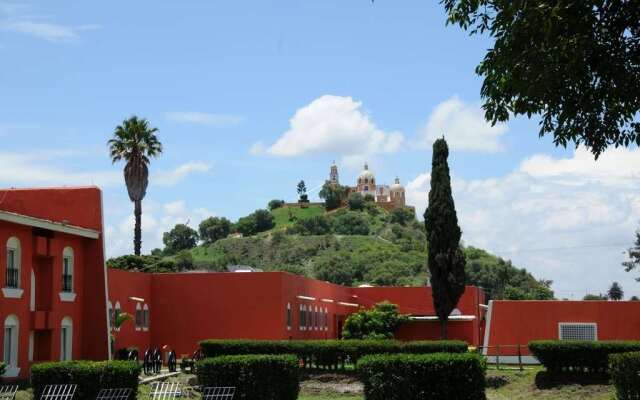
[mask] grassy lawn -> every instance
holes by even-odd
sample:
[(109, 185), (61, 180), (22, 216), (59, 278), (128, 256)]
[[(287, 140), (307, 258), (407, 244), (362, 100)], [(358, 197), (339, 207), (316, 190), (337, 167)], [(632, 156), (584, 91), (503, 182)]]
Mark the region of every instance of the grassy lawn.
[(275, 223), (275, 227), (271, 230), (278, 230), (287, 227), (292, 226), (294, 222), (290, 220), (292, 216), (295, 219), (306, 219), (317, 215), (321, 215), (325, 213), (325, 211), (323, 207), (316, 205), (311, 205), (307, 208), (299, 208), (295, 207), (287, 208), (285, 207), (276, 209), (271, 212), (274, 217)]

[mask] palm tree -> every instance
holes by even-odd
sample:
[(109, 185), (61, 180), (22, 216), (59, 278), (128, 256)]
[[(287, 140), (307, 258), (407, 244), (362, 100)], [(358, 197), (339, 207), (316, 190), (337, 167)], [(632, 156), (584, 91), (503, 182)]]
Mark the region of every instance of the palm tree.
[(145, 119), (140, 119), (136, 116), (132, 116), (116, 127), (113, 138), (108, 141), (110, 155), (113, 163), (125, 159), (124, 177), (130, 199), (134, 204), (135, 225), (134, 232), (134, 255), (140, 255), (141, 245), (141, 218), (142, 210), (141, 203), (146, 194), (149, 173), (148, 166), (151, 157), (155, 157), (162, 153), (162, 145), (155, 134), (159, 129), (150, 127), (149, 122)]
[(115, 346), (117, 337), (117, 333), (121, 330), (120, 329), (124, 324), (126, 322), (133, 319), (132, 315), (128, 313), (115, 310), (114, 314), (112, 331), (110, 335), (111, 337), (111, 352), (113, 356), (115, 353)]

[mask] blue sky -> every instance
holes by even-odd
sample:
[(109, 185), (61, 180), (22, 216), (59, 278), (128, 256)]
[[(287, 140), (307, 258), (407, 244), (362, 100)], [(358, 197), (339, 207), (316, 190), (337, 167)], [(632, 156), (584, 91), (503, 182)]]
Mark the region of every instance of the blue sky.
[(153, 162), (151, 183), (144, 205), (144, 249), (160, 246), (161, 232), (179, 221), (195, 226), (207, 215), (220, 215), (235, 219), (263, 206), (272, 198), (294, 199), (296, 182), (303, 178), (311, 188), (325, 180), (332, 159), (338, 162), (343, 183), (352, 183), (366, 159), (380, 182), (390, 182), (397, 175), (407, 187), (409, 201), (421, 211), (425, 206), (432, 139), (444, 134), (450, 142), (454, 191), (466, 243), (487, 248), (554, 282), (558, 296), (580, 298), (586, 291), (603, 292), (612, 280), (619, 280), (629, 294), (640, 293), (632, 275), (624, 272), (620, 265), (640, 218), (638, 149), (607, 151), (596, 164), (585, 150), (555, 148), (550, 138), (537, 137), (537, 120), (517, 119), (496, 128), (483, 123), (479, 109), (481, 81), (473, 71), (492, 41), (485, 37), (471, 37), (457, 28), (445, 26), (445, 15), (438, 2), (353, 0), (293, 1), (84, 2), (0, 0), (0, 134), (5, 146), (0, 152), (0, 183), (6, 186), (37, 186), (96, 184), (104, 189), (108, 254), (115, 255), (131, 252), (131, 209), (121, 177), (122, 165), (111, 166), (105, 144), (116, 125), (131, 114), (146, 117), (157, 127), (166, 152)]

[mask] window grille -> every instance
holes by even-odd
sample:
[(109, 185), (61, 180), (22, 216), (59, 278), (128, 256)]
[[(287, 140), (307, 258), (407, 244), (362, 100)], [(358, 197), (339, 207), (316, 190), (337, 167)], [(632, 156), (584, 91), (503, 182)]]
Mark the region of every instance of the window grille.
[(584, 340), (593, 341), (597, 340), (597, 323), (559, 323), (559, 340)]

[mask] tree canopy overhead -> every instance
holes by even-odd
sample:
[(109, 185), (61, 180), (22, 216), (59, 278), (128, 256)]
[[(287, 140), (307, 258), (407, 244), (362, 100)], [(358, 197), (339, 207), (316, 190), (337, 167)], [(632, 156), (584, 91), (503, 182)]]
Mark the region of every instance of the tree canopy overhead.
[(441, 0), (448, 15), (448, 23), (455, 24), (473, 34), (488, 33), (495, 41), (494, 47), (488, 50), (484, 58), (476, 68), (476, 73), (484, 78), (481, 92), (486, 119), (493, 123), (506, 121), (513, 115), (541, 115), (539, 135), (553, 134), (555, 145), (584, 144), (597, 157), (609, 146), (626, 146), (640, 143), (640, 8), (637, 0), (542, 0), (536, 1), (514, 0)]

